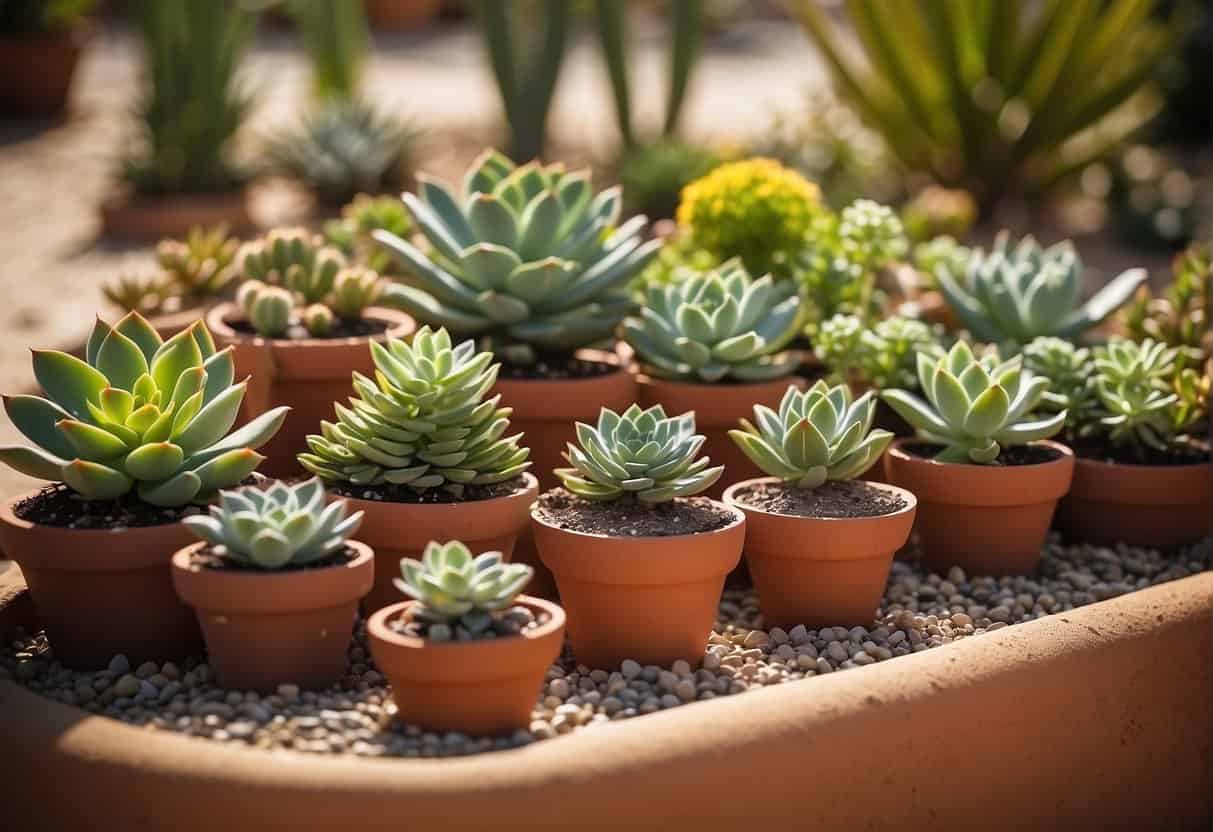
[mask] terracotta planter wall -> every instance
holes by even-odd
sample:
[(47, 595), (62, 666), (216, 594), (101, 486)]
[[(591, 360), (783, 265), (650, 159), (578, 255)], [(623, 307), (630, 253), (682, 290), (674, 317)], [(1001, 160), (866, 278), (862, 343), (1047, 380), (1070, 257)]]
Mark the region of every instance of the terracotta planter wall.
[(209, 227), (223, 223), (236, 234), (254, 227), (250, 214), (248, 193), (245, 189), (209, 194), (182, 194), (162, 195), (140, 194), (127, 187), (120, 187), (103, 201), (100, 210), (103, 229), (107, 235), (126, 238), (157, 240), (164, 237), (181, 238), (194, 226)]
[(36, 36), (0, 36), (0, 111), (11, 116), (30, 116), (45, 117), (61, 115), (65, 110), (84, 35), (83, 31)]

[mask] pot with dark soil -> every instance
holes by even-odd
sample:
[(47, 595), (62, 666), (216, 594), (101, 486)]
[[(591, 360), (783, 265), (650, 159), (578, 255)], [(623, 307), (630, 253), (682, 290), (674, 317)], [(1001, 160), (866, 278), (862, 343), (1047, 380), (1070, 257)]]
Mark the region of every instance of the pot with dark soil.
[(501, 396), (487, 397), (499, 369), (488, 352), (478, 352), (470, 339), (452, 348), (448, 332), (421, 327), (411, 345), (396, 339), (372, 346), (375, 381), (358, 374), (348, 407), (337, 403), (335, 420), (321, 423), (321, 434), (306, 438), (310, 451), (299, 456), (300, 464), (330, 484), (333, 493), (347, 499), (353, 509), (365, 513), (360, 537), (377, 551), (376, 585), (363, 606), (367, 614), (394, 601), (393, 581), (401, 558), (418, 556), (430, 541), (447, 537), (454, 530), (475, 549), (500, 551), (507, 560), (539, 488), (536, 479), (527, 472), (529, 450), (519, 444), (522, 434), (512, 434), (508, 408), (501, 407)]
[(853, 401), (847, 385), (829, 387), (820, 380), (806, 393), (790, 387), (777, 412), (760, 405), (754, 408), (755, 424), (743, 421), (744, 430), (731, 431), (731, 438), (769, 478), (749, 480), (728, 487), (724, 502), (743, 510), (747, 519), (745, 555), (766, 622), (783, 628), (867, 625), (882, 595), (894, 554), (908, 540), (916, 510), (916, 497), (902, 488), (857, 480), (880, 459), (893, 435), (872, 427), (877, 403), (870, 392)]
[(534, 574), (530, 565), (504, 563), (502, 553), (491, 550), (475, 556), (461, 541), (428, 544), (420, 560), (406, 558), (400, 562), (396, 588), (415, 599), (386, 606), (371, 616), (366, 629), (376, 666), (388, 677), (400, 718), (434, 731), (456, 731), (477, 736), (501, 736), (527, 728), (547, 670), (562, 652), (566, 615), (559, 606), (540, 599), (518, 594)]
[(590, 667), (617, 669), (625, 659), (666, 666), (681, 658), (695, 667), (702, 659), (726, 575), (739, 563), (745, 532), (745, 516), (736, 509), (699, 495), (720, 478), (723, 468), (698, 455), (705, 438), (696, 434), (692, 412), (668, 419), (659, 405), (644, 411), (634, 404), (622, 416), (604, 408), (596, 426), (579, 424), (580, 445), (568, 448), (569, 467), (556, 470), (565, 487), (545, 492), (531, 511), (532, 527), (540, 557), (554, 575), (563, 605), (569, 612), (569, 643), (576, 660)]
[(272, 436), (285, 418), (285, 408), (274, 409), (231, 433), (246, 383), (233, 384), (234, 366), (230, 350), (217, 351), (201, 321), (164, 343), (146, 320), (132, 312), (112, 327), (98, 319), (89, 338), (84, 360), (53, 350), (34, 350), (34, 372), (47, 397), (20, 395), (4, 397), (5, 408), (14, 425), (36, 445), (0, 447), (0, 461), (21, 472), (57, 484), (6, 502), (0, 510), (0, 547), (21, 566), (57, 657), (70, 667), (103, 667), (118, 652), (133, 660), (180, 658), (197, 642), (196, 624), (172, 590), (169, 565), (173, 552), (190, 542), (182, 520), (192, 504), (248, 478), (264, 457), (254, 451)]
[(938, 571), (957, 566), (972, 574), (995, 575), (1028, 574), (1034, 570), (1058, 500), (1070, 489), (1075, 457), (1067, 446), (1044, 440), (1063, 429), (1064, 413), (1039, 418), (1032, 415), (1050, 381), (1023, 368), (1020, 355), (1003, 363), (993, 349), (978, 360), (965, 342), (959, 342), (938, 361), (919, 354), (919, 378), (926, 401), (903, 390), (886, 390), (881, 396), (919, 431), (920, 439), (897, 439), (885, 455), (888, 482), (912, 492), (919, 499), (915, 524), (924, 563)]
[(94, 4), (89, 0), (52, 3), (41, 0), (7, 0), (0, 8), (0, 111), (9, 116), (55, 117), (64, 113), (75, 69), (81, 52), (88, 39), (89, 29), (85, 18)]
[(348, 266), (342, 254), (305, 229), (277, 229), (246, 245), (238, 257), (238, 268), (245, 279), (238, 289), (236, 302), (219, 304), (206, 317), (220, 344), (233, 346), (238, 373), (254, 376), (244, 413), (253, 414), (271, 406), (288, 405), (293, 409), (279, 435), (267, 447), (265, 473), (280, 477), (298, 476), (301, 472), (295, 456), (307, 449), (307, 438), (331, 412), (332, 403), (348, 397), (351, 373), (364, 380), (374, 369), (370, 344), (412, 335), (413, 320), (399, 311), (374, 306), (387, 281), (370, 270)]
[(358, 529), (361, 513), (348, 516), (345, 501), (327, 502), (321, 482), (315, 478), (291, 487), (282, 483), (223, 492), (208, 516), (191, 515), (183, 522), (203, 541), (178, 550), (172, 558), (173, 582), (179, 597), (196, 612), (206, 642), (208, 660), (221, 686), (238, 691), (273, 692), (280, 684), (291, 683), (310, 689), (322, 689), (338, 682), (346, 670), (346, 658), (360, 599), (370, 591), (374, 579), (373, 552), (364, 544), (346, 539)]

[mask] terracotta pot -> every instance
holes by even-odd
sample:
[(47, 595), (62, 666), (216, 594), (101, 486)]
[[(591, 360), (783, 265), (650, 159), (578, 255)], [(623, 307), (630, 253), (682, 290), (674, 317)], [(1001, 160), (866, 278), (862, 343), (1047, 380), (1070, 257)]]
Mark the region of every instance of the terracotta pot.
[(175, 552), (172, 559), (172, 581), (180, 598), (196, 611), (206, 643), (209, 662), (222, 686), (233, 690), (271, 692), (281, 683), (294, 683), (308, 689), (321, 689), (337, 683), (343, 677), (359, 600), (370, 591), (374, 578), (373, 551), (364, 544), (349, 540), (348, 545), (358, 551), (355, 559), (346, 564), (324, 568), (274, 571), (204, 569), (190, 566), (193, 554), (209, 544), (199, 542)]
[(949, 331), (957, 330), (962, 327), (962, 323), (941, 292), (934, 290), (927, 290), (917, 295), (912, 302), (917, 306), (919, 319), (927, 323), (939, 324)]
[(442, 5), (441, 0), (365, 0), (365, 8), (367, 19), (373, 27), (393, 31), (409, 31), (423, 27), (432, 22), (437, 15)]
[(146, 660), (179, 660), (198, 647), (200, 640), (196, 621), (173, 590), (169, 566), (174, 551), (196, 539), (182, 523), (113, 530), (78, 530), (34, 524), (16, 517), (14, 505), (39, 493), (40, 489), (5, 501), (0, 507), (0, 548), (21, 566), (57, 661), (76, 669), (103, 669), (115, 654), (125, 654), (134, 666)]
[(1169, 548), (1201, 540), (1213, 531), (1213, 465), (1209, 462), (1186, 465), (1162, 466), (1117, 464), (1079, 458), (1076, 462), (1071, 490), (1058, 507), (1056, 526), (1068, 538), (1099, 545), (1121, 542), (1132, 545)]
[(400, 718), (435, 731), (458, 731), (475, 736), (503, 735), (528, 726), (547, 671), (562, 649), (566, 614), (557, 604), (522, 594), (516, 601), (534, 613), (545, 612), (550, 617), (545, 623), (517, 636), (473, 641), (436, 643), (398, 633), (388, 623), (409, 616), (418, 602), (409, 600), (380, 609), (368, 621), (368, 638), (376, 666), (388, 677)]
[(1059, 452), (1058, 458), (1040, 464), (1011, 466), (941, 463), (904, 451), (904, 445), (920, 440), (896, 439), (884, 456), (888, 481), (915, 494), (919, 503), (914, 528), (919, 536), (923, 565), (940, 573), (957, 564), (971, 575), (1003, 575), (1030, 574), (1036, 567), (1057, 501), (1069, 490), (1074, 468), (1074, 454), (1067, 446), (1050, 441), (1032, 443)]
[(0, 36), (0, 111), (7, 115), (48, 117), (60, 115), (65, 110), (72, 80), (86, 34), (83, 28), (42, 35), (12, 36)]
[(354, 370), (370, 376), (374, 371), (369, 345), (371, 340), (382, 342), (389, 337), (406, 338), (416, 329), (413, 319), (401, 312), (372, 306), (364, 312), (364, 317), (388, 325), (386, 330), (376, 336), (320, 339), (271, 339), (235, 331), (229, 323), (240, 317), (233, 303), (223, 303), (210, 310), (205, 320), (219, 347), (233, 346), (237, 379), (252, 376), (241, 410), (240, 423), (245, 422), (275, 406), (287, 405), (292, 408), (279, 433), (258, 451), (268, 457), (259, 469), (267, 475), (281, 478), (300, 476), (303, 472), (295, 456), (307, 449), (306, 436), (320, 433), (320, 421), (335, 419), (333, 402), (347, 400), (352, 394), (351, 377)]
[(512, 556), (518, 531), (526, 526), (530, 508), (538, 493), (538, 481), (529, 473), (524, 473), (526, 488), (513, 494), (488, 500), (436, 503), (409, 503), (369, 500), (333, 495), (331, 499), (343, 499), (348, 503), (350, 512), (365, 511), (358, 537), (376, 550), (374, 587), (363, 603), (363, 612), (368, 615), (381, 608), (399, 602), (402, 596), (392, 581), (401, 575), (400, 560), (405, 557), (419, 558), (427, 544), (432, 541), (444, 542), (455, 539), (463, 541), (475, 555), (487, 551), (501, 551), (508, 561)]
[(898, 494), (907, 502), (904, 508), (887, 515), (857, 518), (820, 518), (778, 514), (755, 508), (736, 498), (739, 492), (750, 485), (779, 482), (772, 477), (739, 482), (725, 490), (724, 501), (746, 515), (745, 556), (767, 625), (789, 629), (800, 623), (815, 630), (826, 626), (870, 626), (883, 595), (894, 553), (907, 542), (913, 523), (918, 501), (912, 493), (890, 485), (873, 483), (873, 487)]
[(102, 202), (100, 210), (104, 233), (109, 236), (143, 239), (184, 236), (194, 226), (212, 226), (225, 223), (234, 233), (250, 229), (254, 226), (249, 213), (247, 191), (242, 188), (230, 191), (209, 193), (151, 194), (138, 193), (129, 187), (120, 187)]
[(695, 667), (701, 662), (715, 618), (726, 575), (739, 563), (745, 534), (745, 516), (735, 508), (730, 508), (737, 518), (726, 527), (707, 533), (658, 537), (617, 537), (564, 530), (531, 513), (532, 528), (540, 557), (554, 574), (562, 603), (569, 614), (569, 643), (576, 661), (596, 669), (615, 670), (626, 659), (665, 667), (682, 658)]

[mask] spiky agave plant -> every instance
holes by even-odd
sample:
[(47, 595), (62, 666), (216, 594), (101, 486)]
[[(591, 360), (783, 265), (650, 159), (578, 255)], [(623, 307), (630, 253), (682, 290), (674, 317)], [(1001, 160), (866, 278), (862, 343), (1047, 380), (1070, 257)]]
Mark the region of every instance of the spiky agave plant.
[(289, 408), (277, 407), (231, 433), (248, 381), (233, 384), (234, 367), (230, 348), (218, 352), (201, 320), (165, 342), (142, 316), (130, 312), (113, 327), (98, 319), (88, 339), (85, 360), (54, 350), (33, 351), (34, 374), (47, 396), (19, 395), (4, 397), (5, 408), (14, 425), (37, 447), (0, 446), (0, 461), (29, 476), (63, 482), (87, 499), (115, 499), (133, 491), (148, 504), (177, 507), (210, 496), (216, 489), (233, 487), (254, 471), (264, 457), (254, 452), (278, 431)]

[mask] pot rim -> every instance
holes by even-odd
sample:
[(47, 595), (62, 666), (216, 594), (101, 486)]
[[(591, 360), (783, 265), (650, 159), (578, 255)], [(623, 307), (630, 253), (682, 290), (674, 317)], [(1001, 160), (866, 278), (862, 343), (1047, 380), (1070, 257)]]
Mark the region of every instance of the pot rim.
[[(15, 505), (21, 501), (39, 496), (46, 484), (32, 490), (9, 497), (0, 502), (0, 524), (24, 531), (36, 528), (53, 532), (85, 536), (109, 536), (117, 534), (136, 533), (147, 530), (158, 530), (182, 524), (180, 519), (167, 521), (151, 525), (80, 529), (38, 523), (18, 517), (15, 513)], [(58, 481), (48, 481), (47, 485), (67, 485)]]
[(1163, 474), (1170, 471), (1186, 473), (1201, 468), (1213, 468), (1213, 456), (1209, 459), (1202, 462), (1183, 463), (1171, 465), (1151, 465), (1098, 460), (1088, 458), (1075, 454), (1075, 466), (1084, 466), (1092, 468), (1122, 471), (1126, 472), (1131, 471), (1156, 474)]
[(720, 500), (712, 499), (712, 502), (729, 510), (734, 514), (734, 520), (725, 526), (709, 531), (675, 535), (651, 536), (624, 536), (584, 532), (562, 528), (547, 521), (537, 515), (537, 503), (530, 508), (531, 520), (554, 532), (595, 540), (611, 540), (635, 542), (674, 541), (686, 539), (702, 539), (729, 533), (745, 521), (745, 515), (738, 507), (728, 504)]
[(991, 466), (974, 463), (960, 463), (940, 462), (936, 460), (915, 455), (902, 449), (905, 444), (920, 443), (927, 441), (916, 437), (902, 437), (893, 439), (885, 452), (901, 461), (940, 467), (963, 468), (967, 470), (1008, 471), (1041, 469), (1049, 466), (1066, 464), (1067, 457), (1077, 461), (1077, 456), (1069, 446), (1051, 439), (1035, 440), (1027, 444), (1031, 446), (1044, 446), (1060, 452), (1060, 456), (1044, 462), (1012, 466)]
[(896, 511), (881, 515), (857, 517), (825, 517), (805, 516), (779, 513), (745, 505), (737, 500), (735, 494), (744, 487), (760, 483), (783, 483), (778, 477), (768, 476), (740, 481), (731, 485), (725, 489), (722, 499), (725, 503), (745, 511), (771, 518), (818, 523), (828, 523), (841, 525), (888, 521), (916, 511), (918, 500), (916, 495), (907, 489), (892, 484), (867, 481), (869, 486), (882, 490), (895, 492), (906, 501), (906, 505)]
[[(379, 609), (367, 619), (367, 635), (393, 648), (424, 651), (435, 657), (440, 653), (457, 656), (462, 651), (490, 648), (485, 639), (434, 643), (420, 637), (401, 635), (387, 626), (389, 619), (395, 618), (421, 602), (410, 598)], [(493, 641), (506, 645), (513, 643), (515, 638), (537, 640), (549, 637), (566, 626), (566, 613), (560, 605), (534, 596), (522, 594), (515, 597), (515, 604), (548, 613), (549, 619), (543, 624), (512, 637)]]
[(236, 331), (228, 322), (237, 306), (233, 301), (222, 301), (206, 310), (204, 320), (211, 333), (230, 341), (256, 345), (272, 344), (275, 349), (287, 348), (318, 349), (328, 346), (349, 346), (392, 337), (402, 337), (412, 334), (416, 329), (416, 322), (409, 314), (388, 307), (370, 306), (363, 310), (362, 317), (387, 323), (387, 327), (382, 333), (334, 338), (302, 338), (298, 339), (272, 338), (257, 334), (249, 334)]
[(286, 576), (298, 577), (302, 580), (326, 580), (339, 571), (353, 570), (364, 566), (373, 559), (374, 553), (371, 547), (360, 541), (350, 539), (345, 541), (345, 545), (357, 550), (354, 559), (345, 563), (310, 569), (206, 570), (194, 568), (190, 565), (190, 557), (197, 551), (212, 544), (201, 540), (180, 549), (173, 554), (171, 563), (172, 569), (191, 575), (210, 574), (225, 582), (248, 585), (254, 582)]

